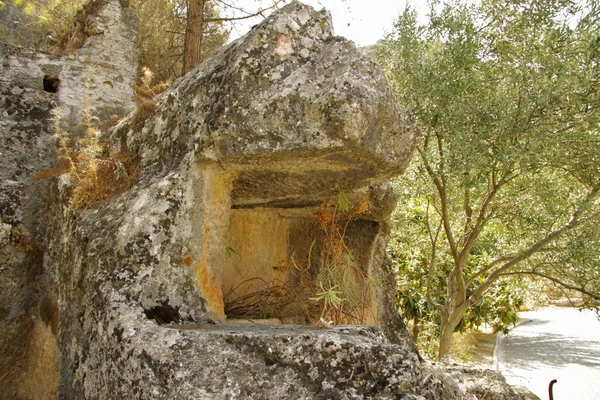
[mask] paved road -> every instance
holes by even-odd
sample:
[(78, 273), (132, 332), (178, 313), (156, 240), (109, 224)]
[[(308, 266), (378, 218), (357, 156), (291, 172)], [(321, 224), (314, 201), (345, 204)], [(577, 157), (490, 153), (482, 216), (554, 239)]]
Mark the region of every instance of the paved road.
[(510, 384), (525, 386), (543, 400), (548, 399), (548, 384), (553, 379), (559, 380), (554, 386), (554, 400), (600, 400), (600, 323), (594, 313), (586, 310), (582, 312), (571, 308), (547, 308), (538, 311), (521, 313), (521, 323), (507, 335), (500, 335), (496, 349), (497, 367), (504, 375)]

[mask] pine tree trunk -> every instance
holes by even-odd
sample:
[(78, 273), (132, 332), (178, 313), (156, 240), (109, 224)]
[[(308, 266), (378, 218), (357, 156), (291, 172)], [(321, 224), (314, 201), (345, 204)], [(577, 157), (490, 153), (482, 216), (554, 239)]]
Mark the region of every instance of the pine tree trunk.
[(414, 341), (417, 342), (418, 340), (420, 329), (419, 323), (419, 319), (415, 317), (414, 322), (414, 323), (411, 329), (411, 335)]
[(202, 50), (204, 27), (205, 24), (204, 19), (205, 0), (188, 0), (187, 21), (185, 36), (183, 67), (183, 75), (187, 74), (201, 63), (202, 55)]

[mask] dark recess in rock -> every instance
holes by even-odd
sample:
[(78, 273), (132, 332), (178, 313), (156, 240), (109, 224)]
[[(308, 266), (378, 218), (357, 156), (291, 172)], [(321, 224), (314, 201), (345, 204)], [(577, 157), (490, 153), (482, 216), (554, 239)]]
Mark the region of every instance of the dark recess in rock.
[(57, 93), (60, 85), (60, 80), (56, 77), (45, 75), (43, 81), (44, 92), (45, 91), (51, 93)]
[(174, 307), (169, 304), (168, 300), (160, 302), (160, 305), (144, 310), (144, 312), (147, 318), (154, 320), (160, 325), (183, 322), (183, 321), (179, 313), (179, 307)]

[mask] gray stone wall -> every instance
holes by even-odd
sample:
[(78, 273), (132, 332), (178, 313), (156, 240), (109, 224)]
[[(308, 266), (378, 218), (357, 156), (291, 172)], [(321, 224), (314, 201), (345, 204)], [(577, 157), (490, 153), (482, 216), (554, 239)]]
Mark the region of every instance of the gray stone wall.
[(134, 11), (128, 8), (122, 8), (118, 1), (113, 1), (106, 4), (95, 17), (93, 35), (88, 37), (81, 48), (63, 55), (58, 55), (38, 53), (32, 50), (4, 45), (0, 45), (0, 61), (3, 71), (0, 77), (0, 84), (7, 88), (25, 88), (37, 90), (55, 90), (58, 101), (71, 125), (75, 126), (82, 121), (81, 111), (87, 107), (101, 121), (123, 116), (135, 108), (134, 88), (137, 68), (137, 18)]
[(32, 175), (57, 165), (56, 142), (52, 132), (51, 111), (60, 107), (67, 117), (63, 124), (74, 132), (79, 129), (83, 111), (87, 108), (97, 117), (102, 120), (123, 116), (134, 108), (134, 83), (137, 66), (137, 20), (132, 9), (122, 9), (119, 1), (105, 4), (95, 17), (95, 35), (88, 38), (80, 49), (61, 55), (42, 54), (27, 49), (0, 44), (0, 399), (51, 399), (57, 397), (58, 367), (56, 292), (48, 287), (46, 271), (51, 268), (43, 259), (48, 246), (43, 239), (48, 215), (49, 187), (57, 182), (28, 180)]

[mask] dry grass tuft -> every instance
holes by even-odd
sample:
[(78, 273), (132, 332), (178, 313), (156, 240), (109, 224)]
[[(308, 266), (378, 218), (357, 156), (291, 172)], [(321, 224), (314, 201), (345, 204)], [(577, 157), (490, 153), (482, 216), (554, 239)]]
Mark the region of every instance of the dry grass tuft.
[(94, 119), (88, 107), (84, 111), (86, 131), (84, 136), (73, 141), (69, 134), (62, 129), (61, 122), (63, 116), (60, 109), (53, 110), (53, 121), (55, 136), (58, 140), (58, 155), (61, 160), (59, 164), (52, 168), (38, 172), (28, 179), (33, 180), (49, 179), (68, 172), (74, 186), (70, 203), (73, 207), (82, 208), (106, 201), (128, 190), (137, 180), (141, 172), (141, 168), (138, 156), (125, 152), (111, 152), (107, 146), (101, 145), (99, 141), (100, 131), (93, 126)]
[(157, 101), (150, 99), (152, 100), (137, 101), (138, 106), (131, 120), (132, 124), (134, 125), (145, 119), (146, 117), (157, 109)]
[(75, 178), (74, 187), (71, 200), (71, 206), (78, 208), (83, 208), (106, 201), (128, 190), (137, 180), (141, 172), (140, 164), (137, 157), (125, 152), (118, 152), (110, 153), (107, 149), (103, 155), (95, 157), (91, 160), (82, 159), (78, 154), (72, 154), (70, 158), (61, 160), (56, 166), (39, 172), (27, 178), (31, 181), (50, 179), (63, 174), (68, 173)]
[(51, 168), (40, 171), (33, 175), (28, 178), (29, 181), (47, 180), (61, 175), (70, 171), (72, 164), (70, 159), (63, 159), (55, 166)]
[[(72, 206), (78, 208), (84, 208), (99, 203), (107, 201), (129, 189), (137, 180), (141, 172), (140, 164), (137, 157), (127, 153), (117, 152), (103, 156), (97, 157), (94, 161), (94, 165), (82, 166), (83, 173), (78, 174), (78, 180), (73, 191), (71, 201)], [(75, 164), (75, 168), (80, 169), (79, 165)]]
[(282, 319), (303, 317), (305, 324), (315, 320), (319, 313), (316, 308), (311, 312), (305, 304), (310, 294), (310, 288), (277, 280), (273, 280), (268, 282), (260, 278), (254, 278), (243, 282), (237, 286), (230, 289), (224, 297), (225, 313), (229, 319), (259, 319), (278, 318)]
[(171, 86), (171, 81), (154, 83), (154, 73), (148, 68), (143, 66), (141, 79), (135, 88), (136, 102), (138, 106), (132, 119), (132, 123), (136, 124), (142, 120), (151, 113), (157, 109), (157, 97)]
[(490, 331), (469, 330), (464, 332), (458, 332), (453, 335), (451, 349), (448, 356), (453, 360), (460, 363), (469, 363), (484, 367), (490, 367), (493, 363), (493, 353), (496, 339), (496, 335)]

